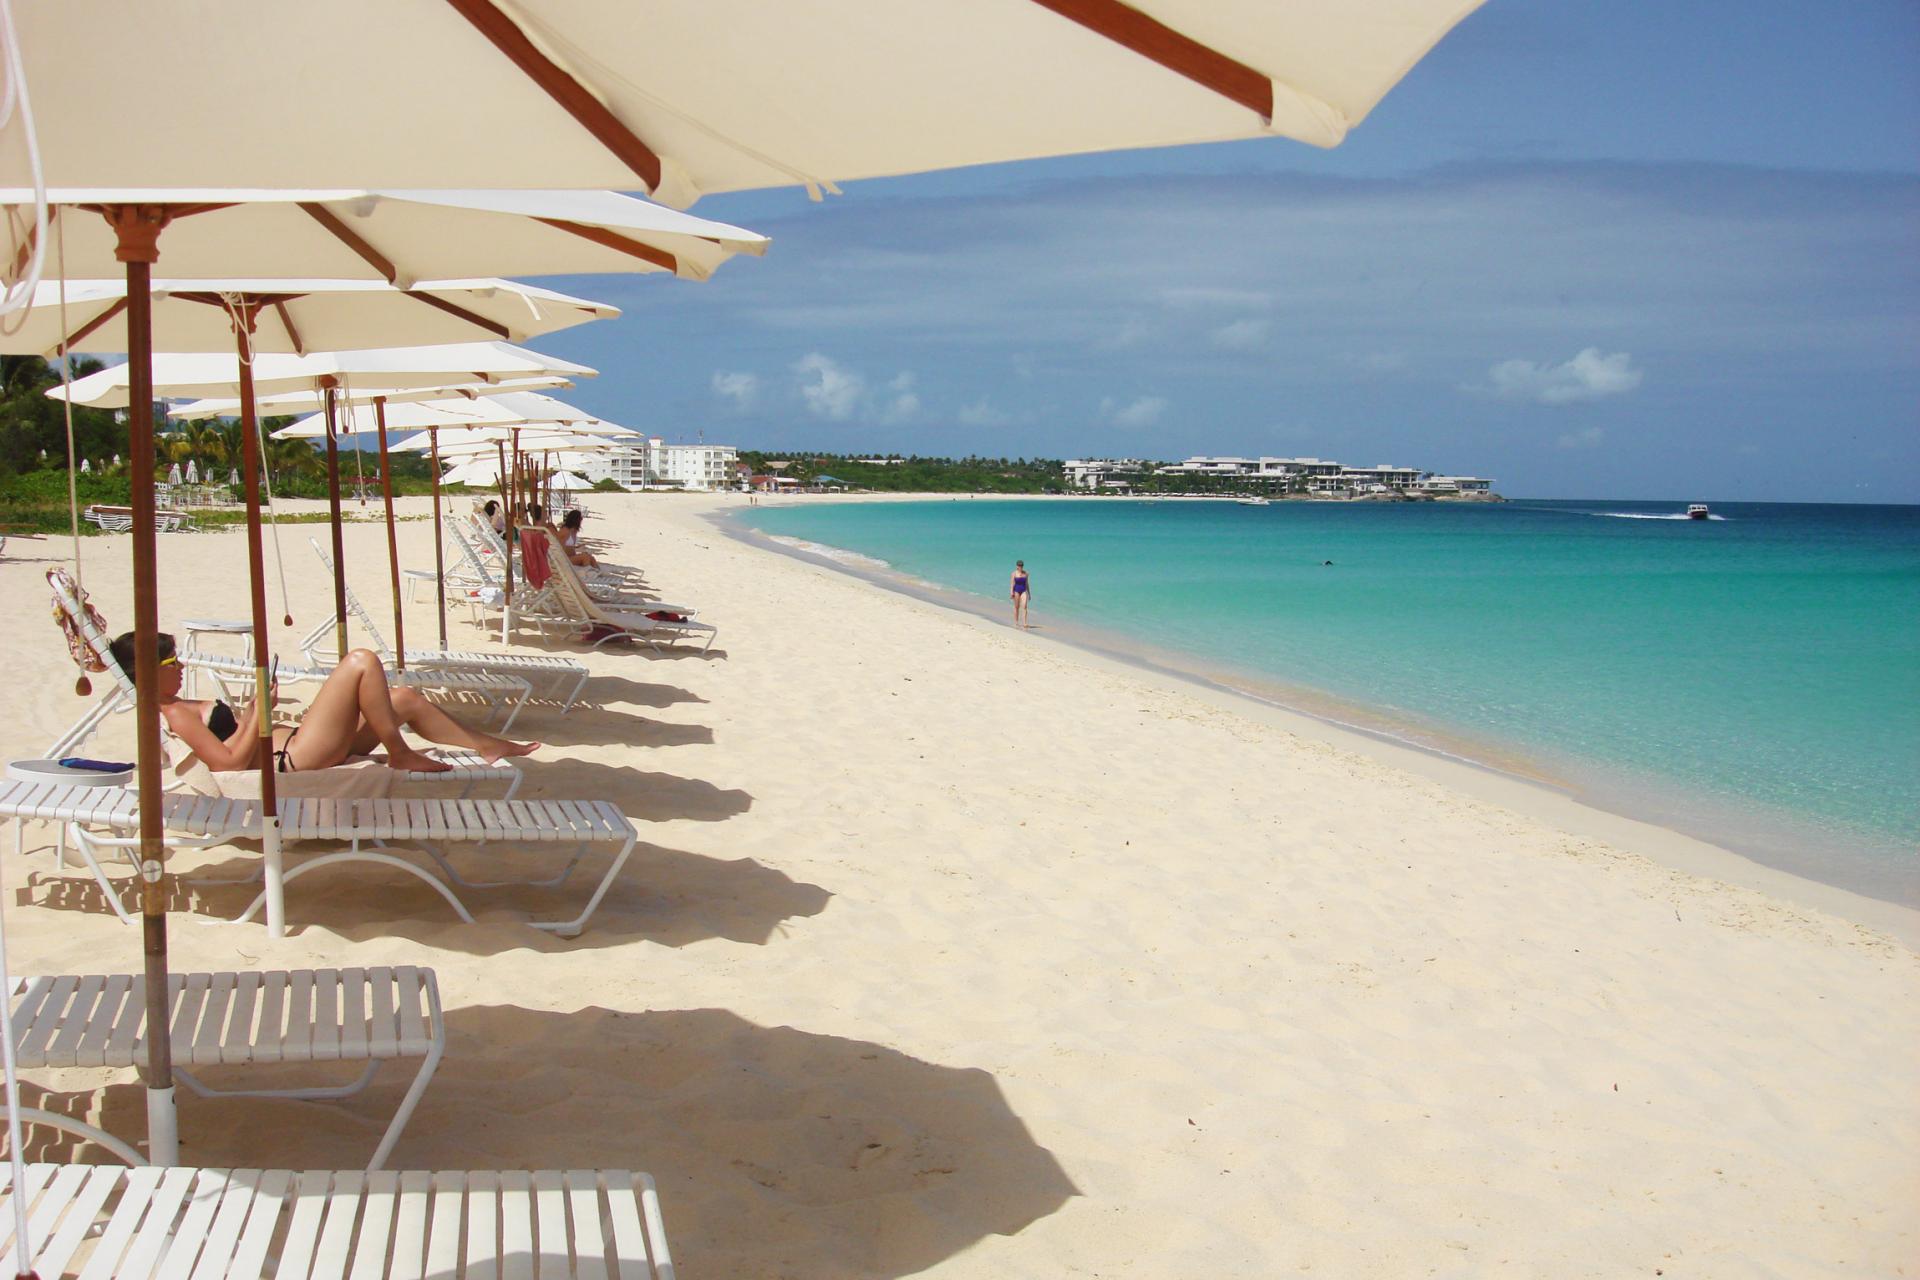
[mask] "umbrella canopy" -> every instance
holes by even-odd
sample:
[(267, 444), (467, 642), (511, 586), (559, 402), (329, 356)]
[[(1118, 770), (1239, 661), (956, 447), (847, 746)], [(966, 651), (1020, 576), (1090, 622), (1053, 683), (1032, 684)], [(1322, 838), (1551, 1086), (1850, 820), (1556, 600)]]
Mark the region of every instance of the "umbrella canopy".
[(594, 484), (575, 472), (562, 469), (548, 479), (547, 484), (551, 490), (570, 492), (592, 489)]
[[(358, 379), (351, 388), (344, 388), (335, 398), (336, 404), (369, 404), (379, 398), (390, 406), (426, 400), (470, 399), (513, 392), (563, 389), (573, 385), (569, 378), (557, 375), (505, 380), (497, 383), (459, 382), (441, 386), (399, 388), (369, 383), (365, 378)], [(316, 392), (296, 391), (255, 396), (255, 407), (264, 417), (324, 410), (324, 394)], [(185, 421), (237, 416), (243, 407), (236, 397), (208, 397), (168, 408), (168, 416)]]
[[(374, 280), (160, 280), (153, 281), (151, 322), (158, 348), (175, 352), (234, 352), (233, 315), (243, 301), (260, 306), (251, 344), (256, 352), (302, 352), (467, 342), (486, 337), (516, 342), (595, 320), (618, 317), (618, 307), (501, 279), (465, 279), (424, 282), (406, 291)], [(128, 350), (126, 286), (123, 280), (75, 280), (43, 282), (36, 290), (33, 309), (0, 342), (6, 351), (56, 357), (63, 347), (70, 352), (123, 352)]]
[[(420, 282), (473, 276), (664, 272), (703, 281), (735, 253), (763, 254), (770, 243), (764, 235), (608, 191), (393, 191), (180, 189), (170, 188), (55, 188), (46, 193), (66, 272), (71, 278), (118, 274), (115, 231), (98, 211), (117, 206), (165, 206), (173, 215), (161, 242), (163, 273), (172, 278), (287, 277), (372, 280), (412, 289)], [(0, 205), (33, 207), (32, 188), (0, 188)]]
[[(394, 5), (388, 0), (340, 0), (324, 5), (128, 5), (119, 0), (22, 5), (12, 14), (48, 182), (60, 185), (236, 181), (288, 188), (317, 181), (455, 187), (514, 181), (638, 190), (681, 208), (709, 192), (882, 176), (1049, 155), (1279, 135), (1334, 146), (1479, 0), (1012, 0), (793, 0), (777, 5), (724, 0), (523, 0)], [(0, 141), (0, 182), (29, 182), (27, 146), (16, 128)], [(171, 83), (220, 87), (218, 92), (152, 93), (154, 53), (163, 50)], [(322, 89), (344, 67), (354, 68), (350, 94)]]
[[(629, 448), (641, 433), (604, 423), (591, 432), (563, 430), (533, 426), (517, 430), (493, 428), (439, 433), (438, 452), (442, 458), (492, 457), (501, 445), (516, 446), (522, 454), (566, 450), (600, 452)], [(432, 448), (424, 432), (393, 445), (395, 451), (422, 452)]]
[[(387, 405), (384, 419), (389, 430), (454, 429), (485, 426), (513, 426), (531, 424), (568, 424), (595, 431), (600, 421), (586, 411), (549, 396), (523, 392), (508, 392), (493, 396), (422, 401)], [(274, 432), (280, 438), (315, 438), (325, 435), (325, 415), (314, 413)], [(371, 406), (358, 406), (348, 415), (341, 415), (343, 431), (371, 431), (376, 426)], [(441, 436), (443, 449), (452, 436)], [(613, 428), (620, 433), (627, 428)]]
[[(480, 383), (537, 376), (591, 377), (595, 369), (498, 341), (318, 353), (310, 355), (261, 354), (251, 364), (254, 387), (265, 392), (312, 391), (329, 380), (394, 386), (443, 387), (451, 377)], [(233, 354), (156, 354), (152, 366), (153, 395), (230, 395), (240, 382), (239, 360)], [(136, 366), (127, 364), (101, 370), (71, 383), (72, 402), (92, 407), (119, 408), (129, 407)], [(69, 398), (67, 389), (55, 387), (46, 392), (53, 399)]]

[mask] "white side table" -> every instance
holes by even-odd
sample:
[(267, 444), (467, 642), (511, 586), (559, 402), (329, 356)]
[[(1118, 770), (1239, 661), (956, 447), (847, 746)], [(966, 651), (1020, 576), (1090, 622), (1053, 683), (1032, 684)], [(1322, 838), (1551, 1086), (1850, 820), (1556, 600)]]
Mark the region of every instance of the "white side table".
[[(107, 771), (67, 768), (55, 760), (39, 759), (24, 759), (9, 762), (6, 767), (6, 778), (11, 781), (93, 787), (123, 787), (131, 783), (135, 775), (134, 769)], [(57, 864), (64, 869), (65, 861), (67, 824), (63, 822), (59, 824)], [(24, 818), (14, 821), (16, 859), (23, 853)]]

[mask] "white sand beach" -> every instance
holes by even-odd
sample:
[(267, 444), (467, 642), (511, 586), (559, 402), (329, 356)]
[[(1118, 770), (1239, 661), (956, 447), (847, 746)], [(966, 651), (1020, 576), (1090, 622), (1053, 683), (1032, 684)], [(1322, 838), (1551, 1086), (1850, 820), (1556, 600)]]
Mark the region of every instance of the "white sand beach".
[[(1920, 914), (1796, 883), (1668, 833), (1005, 628), (725, 537), (704, 518), (738, 498), (589, 496), (595, 525), (666, 599), (694, 602), (721, 631), (712, 653), (588, 652), (587, 707), (529, 707), (515, 731), (549, 744), (530, 761), (523, 796), (614, 800), (641, 825), (641, 845), (584, 936), (562, 941), (523, 923), (578, 907), (586, 886), (485, 891), (480, 923), (465, 926), (419, 881), (362, 867), (322, 869), (289, 889), (290, 938), (225, 923), (251, 892), (190, 884), (195, 869), (246, 870), (255, 856), (228, 849), (179, 856), (171, 951), (178, 970), (421, 963), (436, 968), (448, 1008), (449, 1053), (391, 1160), (392, 1168), (639, 1168), (656, 1175), (683, 1277), (1896, 1276), (1920, 1273)], [(357, 1168), (407, 1083), (395, 1070), (350, 1103), (181, 1098), (183, 1159), (215, 1167)], [(16, 973), (139, 971), (140, 935), (111, 916), (83, 869), (55, 870), (50, 828), (34, 827), (3, 878), (10, 960)], [(8, 759), (35, 755), (83, 710), (40, 576), (66, 549), (59, 539), (10, 545), (0, 566), (11, 680), (0, 736)], [(162, 538), (161, 619), (246, 616), (244, 541), (234, 531)], [(32, 1074), (27, 1098), (142, 1137), (144, 1100), (130, 1072)], [(131, 625), (127, 538), (86, 539), (86, 584), (114, 633)], [(304, 524), (284, 530), (297, 636), (331, 608)], [(384, 532), (371, 522), (347, 528), (349, 581), (384, 619)], [(404, 564), (432, 564), (431, 525), (415, 518), (399, 526)], [(35, 1157), (103, 1159), (57, 1132), (33, 1129)], [(431, 606), (408, 606), (408, 644), (432, 642)], [(91, 753), (126, 753), (132, 732), (120, 716)], [(456, 615), (452, 642), (481, 649), (494, 641)]]

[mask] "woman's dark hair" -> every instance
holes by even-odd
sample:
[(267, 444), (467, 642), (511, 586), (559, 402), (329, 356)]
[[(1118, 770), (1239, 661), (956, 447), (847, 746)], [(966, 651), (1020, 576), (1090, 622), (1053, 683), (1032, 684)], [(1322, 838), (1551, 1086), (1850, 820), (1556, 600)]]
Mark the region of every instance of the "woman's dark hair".
[[(114, 661), (130, 680), (135, 678), (136, 665), (136, 638), (134, 632), (129, 631), (113, 639), (109, 645), (109, 652)], [(164, 660), (175, 655), (175, 642), (170, 633), (159, 633), (157, 639), (158, 660)]]
[(583, 519), (583, 512), (576, 508), (568, 511), (563, 519), (563, 526), (569, 529), (576, 530), (581, 527)]
[(530, 523), (538, 524), (542, 522), (543, 512), (542, 506), (537, 503), (530, 503), (526, 508), (528, 517)]
[(484, 514), (491, 516), (497, 512), (498, 508), (498, 502), (489, 498), (484, 504), (482, 509)]

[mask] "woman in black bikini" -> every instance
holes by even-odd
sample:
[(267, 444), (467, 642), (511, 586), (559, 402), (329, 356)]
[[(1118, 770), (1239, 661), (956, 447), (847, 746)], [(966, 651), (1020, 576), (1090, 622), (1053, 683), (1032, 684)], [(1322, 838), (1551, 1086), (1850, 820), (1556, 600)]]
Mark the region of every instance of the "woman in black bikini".
[[(323, 682), (296, 728), (275, 727), (271, 743), (280, 773), (327, 768), (384, 746), (390, 768), (422, 772), (446, 771), (450, 766), (410, 747), (399, 732), (404, 725), (434, 743), (476, 751), (490, 761), (532, 753), (540, 743), (518, 743), (470, 729), (410, 688), (390, 689), (377, 655), (363, 649), (350, 652)], [(223, 701), (181, 699), (182, 674), (171, 635), (159, 635), (161, 711), (168, 729), (214, 772), (255, 768), (259, 702), (251, 701), (239, 715)], [(111, 641), (111, 656), (131, 678), (134, 670), (135, 638), (130, 631)]]
[(1028, 629), (1028, 607), (1030, 600), (1030, 579), (1025, 569), (1023, 560), (1017, 560), (1010, 580), (1010, 595), (1013, 603), (1014, 617), (1014, 624), (1021, 629)]

